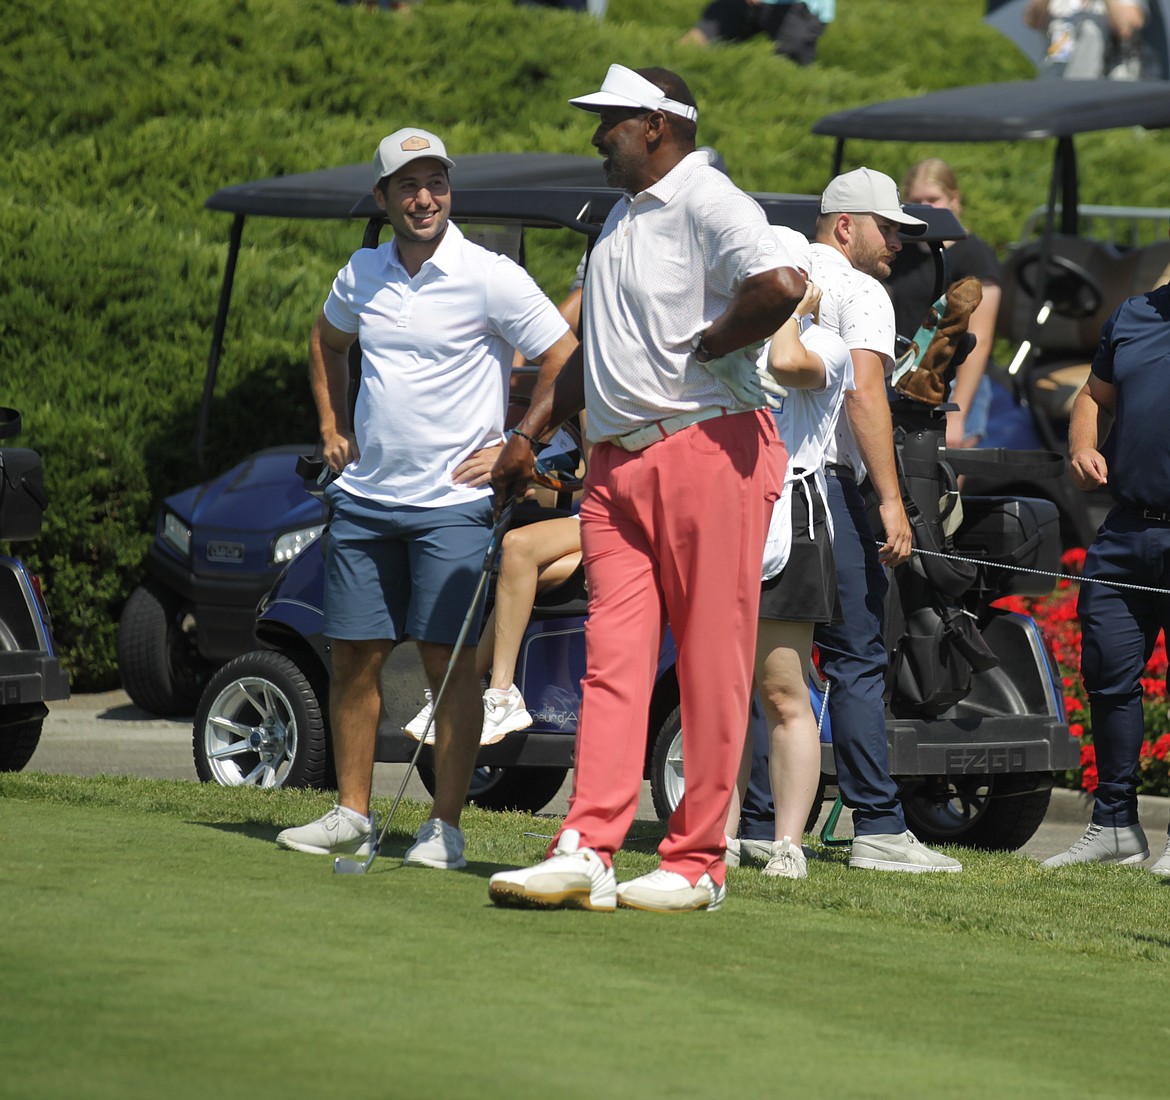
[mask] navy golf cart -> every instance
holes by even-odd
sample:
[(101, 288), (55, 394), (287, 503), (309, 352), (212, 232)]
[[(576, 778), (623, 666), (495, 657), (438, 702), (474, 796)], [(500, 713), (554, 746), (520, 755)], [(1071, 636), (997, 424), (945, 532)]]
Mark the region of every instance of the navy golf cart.
[[(944, 449), (930, 410), (912, 410), (900, 432), (908, 495), (917, 501), (941, 553), (953, 560), (957, 551), (975, 564), (958, 566), (959, 579), (906, 567), (891, 599), (891, 673), (888, 724), (893, 772), (900, 781), (913, 828), (925, 839), (1014, 849), (1026, 841), (1044, 816), (1055, 770), (1076, 766), (1077, 748), (1066, 727), (1060, 685), (1043, 639), (1033, 620), (990, 606), (1002, 594), (1048, 590), (1060, 552), (1056, 507), (1045, 501), (965, 497), (963, 522), (956, 531), (939, 509), (940, 496), (952, 503), (962, 456)], [(327, 699), (330, 652), (322, 633), (322, 547), (315, 541), (289, 562), (260, 606), (253, 631), (259, 644), (216, 671), (201, 694), (193, 731), (194, 758), (200, 778), (228, 785), (332, 785)], [(470, 798), (482, 807), (538, 811), (554, 796), (571, 766), (584, 662), (585, 595), (580, 575), (539, 598), (519, 656), (516, 681), (534, 718), (533, 726), (481, 751)], [(461, 184), (453, 214), (463, 224), (577, 232), (583, 244), (598, 231), (618, 193), (594, 186), (471, 188)], [(668, 638), (660, 655), (647, 735), (646, 770), (659, 814), (669, 815), (682, 795), (679, 700), (672, 641)], [(770, 220), (812, 235), (818, 206), (815, 197), (757, 194)], [(385, 720), (377, 735), (377, 761), (408, 762), (417, 744)], [(932, 243), (964, 235), (950, 212), (915, 206), (913, 212), (927, 221)], [(370, 197), (355, 194), (354, 216), (368, 219), (363, 244), (374, 247), (384, 224)], [(424, 783), (433, 785), (431, 749), (423, 748), (419, 771)], [(822, 753), (826, 783), (834, 777), (831, 744)], [(936, 258), (939, 285), (945, 275), (940, 246)]]

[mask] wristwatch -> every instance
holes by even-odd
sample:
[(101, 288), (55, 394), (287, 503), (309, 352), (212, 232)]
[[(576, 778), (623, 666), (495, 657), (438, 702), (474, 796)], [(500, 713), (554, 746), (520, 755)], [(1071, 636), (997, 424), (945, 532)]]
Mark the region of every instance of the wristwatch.
[(716, 357), (706, 348), (704, 341), (704, 332), (700, 331), (693, 336), (691, 343), (692, 353), (697, 362), (704, 364), (710, 361)]

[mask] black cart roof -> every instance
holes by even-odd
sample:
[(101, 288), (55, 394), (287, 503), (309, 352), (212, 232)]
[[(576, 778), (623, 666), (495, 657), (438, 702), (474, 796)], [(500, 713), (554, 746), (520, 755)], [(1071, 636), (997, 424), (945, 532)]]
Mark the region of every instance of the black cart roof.
[(813, 125), (812, 133), (843, 138), (897, 141), (962, 142), (1059, 138), (1087, 132), (1134, 126), (1152, 129), (1170, 127), (1170, 84), (1164, 81), (1127, 82), (1109, 81), (1030, 80), (958, 87), (837, 111), (824, 116)]
[[(216, 191), (205, 201), (206, 208), (236, 214), (311, 219), (344, 219), (355, 215), (354, 208), (366, 198), (372, 211), (372, 163), (363, 163), (236, 184)], [(491, 153), (460, 156), (450, 174), (456, 197), (461, 189), (523, 186), (605, 188), (601, 157), (545, 153)]]

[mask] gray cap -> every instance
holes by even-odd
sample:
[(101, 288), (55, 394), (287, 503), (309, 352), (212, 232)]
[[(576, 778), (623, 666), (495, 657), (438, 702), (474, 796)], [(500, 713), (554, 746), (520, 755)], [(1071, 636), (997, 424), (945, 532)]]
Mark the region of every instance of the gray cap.
[(862, 167), (834, 178), (823, 193), (820, 207), (821, 213), (867, 213), (880, 216), (899, 225), (907, 235), (919, 236), (926, 232), (927, 223), (904, 212), (896, 183), (890, 176)]
[(416, 159), (431, 158), (438, 160), (449, 169), (453, 167), (455, 162), (449, 158), (442, 140), (432, 133), (416, 127), (406, 127), (398, 130), (381, 140), (374, 158), (375, 184)]

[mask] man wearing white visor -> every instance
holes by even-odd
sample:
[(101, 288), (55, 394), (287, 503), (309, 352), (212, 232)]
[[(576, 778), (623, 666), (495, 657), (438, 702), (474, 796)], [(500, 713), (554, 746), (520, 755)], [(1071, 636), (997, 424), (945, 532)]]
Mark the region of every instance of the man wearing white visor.
[[(723, 831), (747, 719), (760, 589), (758, 579), (769, 515), (782, 486), (786, 457), (755, 378), (755, 347), (777, 330), (803, 296), (804, 282), (777, 242), (761, 209), (695, 148), (697, 109), (687, 84), (673, 72), (611, 65), (600, 90), (570, 102), (600, 117), (591, 141), (603, 157), (606, 181), (628, 193), (614, 205), (593, 251), (585, 282), (583, 348), (560, 371), (543, 368), (530, 410), (498, 462), (492, 479), (502, 497), (521, 490), (533, 461), (530, 441), (584, 405), (593, 449), (580, 515), (583, 553), (589, 592), (586, 662), (570, 812), (544, 863), (491, 877), (490, 894), (496, 904), (669, 911), (717, 909), (725, 897)], [(616, 885), (612, 862), (634, 818), (640, 794), (654, 676), (667, 621), (675, 636), (686, 768), (686, 795), (668, 823), (659, 870)]]

